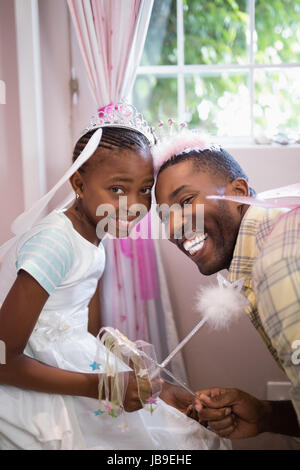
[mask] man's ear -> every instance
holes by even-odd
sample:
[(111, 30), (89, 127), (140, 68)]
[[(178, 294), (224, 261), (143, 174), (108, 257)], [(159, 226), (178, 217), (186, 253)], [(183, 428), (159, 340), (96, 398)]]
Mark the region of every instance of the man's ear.
[[(226, 185), (226, 195), (229, 196), (240, 196), (244, 197), (249, 195), (249, 186), (247, 181), (243, 178), (237, 178), (230, 183)], [(248, 207), (246, 203), (240, 203), (236, 204), (236, 202), (234, 205), (236, 208), (239, 214), (242, 216), (244, 212), (247, 208)]]
[(248, 196), (249, 194), (249, 186), (247, 181), (243, 178), (238, 178), (231, 182), (231, 190), (233, 195), (240, 196)]
[(75, 192), (76, 193), (80, 195), (78, 196), (82, 196), (83, 194), (83, 180), (81, 174), (78, 172), (80, 171), (76, 171), (70, 178), (69, 180)]

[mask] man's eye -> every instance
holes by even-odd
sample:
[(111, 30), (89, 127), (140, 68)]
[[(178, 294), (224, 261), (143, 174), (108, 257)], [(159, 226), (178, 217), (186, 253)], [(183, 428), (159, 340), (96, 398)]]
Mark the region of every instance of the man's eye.
[(182, 206), (186, 204), (189, 204), (190, 202), (193, 198), (193, 196), (191, 196), (187, 198), (180, 202), (182, 203), (180, 205)]

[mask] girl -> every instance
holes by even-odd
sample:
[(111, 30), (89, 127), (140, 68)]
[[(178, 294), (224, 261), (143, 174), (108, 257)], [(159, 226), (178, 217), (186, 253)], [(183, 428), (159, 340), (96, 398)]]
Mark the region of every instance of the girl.
[[(94, 362), (99, 344), (95, 337), (100, 329), (99, 309), (97, 304), (99, 281), (104, 269), (105, 255), (103, 244), (97, 239), (96, 227), (105, 215), (97, 216), (97, 207), (104, 203), (115, 209), (112, 219), (117, 236), (126, 236), (133, 223), (132, 215), (119, 209), (119, 196), (126, 196), (128, 207), (134, 204), (143, 204), (150, 210), (153, 179), (152, 158), (148, 139), (137, 129), (113, 126), (103, 126), (101, 139), (93, 155), (71, 176), (70, 181), (76, 196), (73, 204), (67, 209), (53, 211), (16, 240), (5, 256), (0, 273), (0, 338), (6, 344), (6, 364), (0, 366), (0, 449), (130, 449), (219, 448), (224, 445), (217, 437), (176, 409), (159, 400), (158, 408), (152, 416), (143, 410), (127, 414), (127, 430), (121, 430), (122, 419), (97, 414), (98, 382), (102, 364)], [(128, 375), (128, 386), (124, 401), (125, 410), (131, 412), (141, 408), (134, 372), (121, 372)], [(73, 161), (88, 147), (95, 131), (93, 129), (81, 137), (75, 147)], [(162, 395), (169, 403), (174, 387), (165, 384)], [(189, 398), (183, 393), (178, 398), (183, 409), (190, 403)]]

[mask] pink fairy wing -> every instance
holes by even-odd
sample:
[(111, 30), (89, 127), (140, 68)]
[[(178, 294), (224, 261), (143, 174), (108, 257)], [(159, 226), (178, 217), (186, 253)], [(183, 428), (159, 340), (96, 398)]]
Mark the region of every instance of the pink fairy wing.
[(263, 207), (270, 208), (291, 208), (300, 207), (300, 183), (294, 184), (266, 191), (258, 194), (257, 197), (251, 197), (215, 195), (206, 196), (207, 199), (229, 200), (230, 201)]
[(268, 190), (258, 194), (258, 197), (261, 199), (277, 198), (288, 197), (293, 197), (300, 198), (300, 183), (297, 183), (290, 185), (270, 190)]

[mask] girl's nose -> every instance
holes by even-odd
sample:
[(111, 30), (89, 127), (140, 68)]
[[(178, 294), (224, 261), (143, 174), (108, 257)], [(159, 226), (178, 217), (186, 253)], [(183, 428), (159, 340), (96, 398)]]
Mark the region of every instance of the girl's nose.
[(144, 197), (140, 195), (135, 195), (135, 194), (131, 196), (128, 196), (128, 211), (129, 213), (132, 207), (134, 211), (138, 210), (136, 208), (140, 206), (142, 210), (146, 210), (146, 212), (148, 212), (151, 206), (151, 198), (145, 200), (145, 197)]

